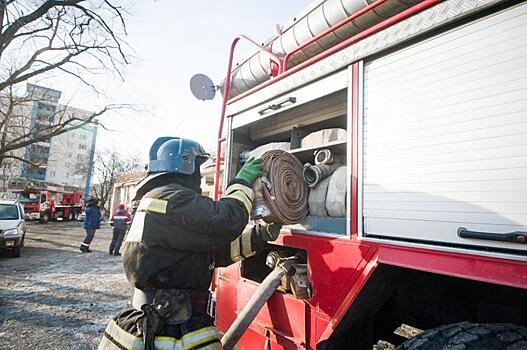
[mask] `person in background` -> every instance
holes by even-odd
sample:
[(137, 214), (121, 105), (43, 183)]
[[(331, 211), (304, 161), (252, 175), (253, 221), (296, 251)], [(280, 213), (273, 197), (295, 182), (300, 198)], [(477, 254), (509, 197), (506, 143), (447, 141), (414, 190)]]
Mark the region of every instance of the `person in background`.
[(100, 228), (101, 215), (101, 211), (98, 207), (98, 200), (92, 197), (87, 199), (86, 204), (84, 224), (83, 226), (86, 232), (86, 236), (80, 246), (80, 252), (92, 252), (89, 248), (92, 241), (95, 235), (96, 230)]
[(126, 209), (124, 204), (119, 204), (118, 208), (113, 214), (110, 220), (110, 225), (113, 226), (113, 235), (112, 240), (109, 247), (109, 255), (119, 256), (121, 255), (119, 251), (127, 229), (128, 224), (132, 221), (132, 217)]

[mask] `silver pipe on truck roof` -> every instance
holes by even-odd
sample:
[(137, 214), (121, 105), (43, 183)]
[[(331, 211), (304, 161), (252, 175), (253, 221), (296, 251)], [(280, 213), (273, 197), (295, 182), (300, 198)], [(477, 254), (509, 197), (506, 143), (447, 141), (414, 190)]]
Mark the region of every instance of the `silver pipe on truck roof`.
[[(311, 6), (301, 17), (293, 18), (292, 24), (285, 29), (282, 34), (268, 41), (265, 45), (269, 47), (273, 53), (282, 57), (313, 38), (319, 34), (365, 7), (375, 2), (375, 0), (327, 0)], [(420, 0), (389, 0), (384, 3), (317, 41), (292, 55), (287, 63), (287, 67), (292, 67), (351, 37), (422, 1)], [(231, 80), (230, 99), (256, 86), (269, 79), (270, 63), (269, 58), (257, 52), (240, 64), (233, 74)], [(219, 89), (223, 92), (224, 80)]]

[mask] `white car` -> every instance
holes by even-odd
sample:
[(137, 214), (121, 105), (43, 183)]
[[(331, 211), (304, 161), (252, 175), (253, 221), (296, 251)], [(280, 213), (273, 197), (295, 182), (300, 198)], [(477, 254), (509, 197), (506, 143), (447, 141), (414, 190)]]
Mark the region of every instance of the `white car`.
[(84, 221), (85, 217), (85, 210), (82, 211), (82, 212), (77, 218), (78, 221)]
[(21, 248), (24, 244), (24, 240), (26, 231), (26, 225), (24, 217), (24, 210), (22, 205), (18, 201), (8, 200), (2, 200), (0, 203), (0, 250), (4, 250), (7, 251), (8, 255), (12, 257), (19, 257), (20, 255)]

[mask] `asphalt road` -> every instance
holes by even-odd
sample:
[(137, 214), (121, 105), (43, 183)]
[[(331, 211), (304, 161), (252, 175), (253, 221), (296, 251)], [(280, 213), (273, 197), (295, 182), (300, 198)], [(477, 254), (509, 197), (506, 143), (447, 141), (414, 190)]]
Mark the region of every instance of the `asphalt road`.
[(30, 223), (20, 258), (10, 258), (0, 255), (0, 349), (96, 349), (108, 320), (124, 306), (130, 298), (133, 290), (124, 275), (121, 257), (111, 256), (107, 252), (111, 236), (111, 227), (105, 224), (97, 232), (91, 248), (94, 253), (80, 253), (79, 245), (84, 236), (81, 222), (53, 222), (46, 224)]

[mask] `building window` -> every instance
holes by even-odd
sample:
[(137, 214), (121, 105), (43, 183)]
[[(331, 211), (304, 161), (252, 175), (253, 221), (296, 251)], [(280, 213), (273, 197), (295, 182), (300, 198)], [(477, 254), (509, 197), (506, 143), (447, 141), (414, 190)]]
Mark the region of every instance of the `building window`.
[(86, 145), (84, 144), (79, 144), (79, 149), (86, 149)]
[(71, 164), (69, 163), (71, 162), (66, 162), (66, 167), (68, 167), (69, 168)]
[(73, 143), (69, 142), (67, 144), (69, 148), (73, 147)]
[(68, 157), (71, 158), (72, 157), (72, 153), (70, 153), (72, 152), (68, 153)]
[(49, 174), (50, 177), (54, 177), (56, 174), (56, 172), (54, 171), (50, 171)]
[(77, 159), (83, 160), (81, 159), (83, 159), (83, 155), (81, 154), (77, 154)]
[(65, 176), (67, 178), (69, 178), (69, 173), (66, 173)]
[(52, 105), (46, 104), (38, 101), (37, 108), (43, 110), (50, 112), (52, 112), (54, 110), (54, 106)]
[(76, 169), (80, 169), (78, 170), (82, 169), (82, 164), (78, 163), (76, 165)]

